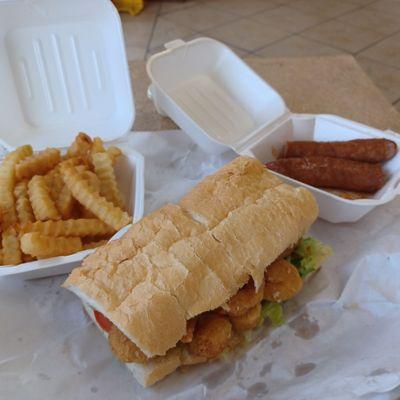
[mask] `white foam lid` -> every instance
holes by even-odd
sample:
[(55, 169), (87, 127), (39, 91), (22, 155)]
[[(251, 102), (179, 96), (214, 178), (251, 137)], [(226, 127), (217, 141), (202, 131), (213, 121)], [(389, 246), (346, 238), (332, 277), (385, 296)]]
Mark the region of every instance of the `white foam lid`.
[(0, 6), (0, 140), (8, 149), (30, 142), (37, 151), (49, 146), (63, 147), (70, 144), (79, 131), (85, 131), (106, 141), (120, 137), (129, 131), (133, 124), (135, 112), (120, 18), (112, 3), (107, 0), (75, 0), (61, 1), (47, 0), (15, 1), (2, 0)]
[(276, 90), (261, 78), (226, 46), (219, 42), (209, 38), (199, 38), (188, 42), (176, 40), (165, 45), (167, 50), (152, 56), (148, 61), (147, 70), (153, 85), (168, 96), (179, 109), (179, 115), (163, 109), (168, 115), (176, 114), (175, 122), (180, 123), (179, 118), (183, 113), (190, 118), (191, 124), (186, 131), (193, 130), (197, 131), (196, 135), (206, 136), (219, 144), (228, 146), (238, 151), (242, 146), (284, 116), (289, 112), (283, 99)]

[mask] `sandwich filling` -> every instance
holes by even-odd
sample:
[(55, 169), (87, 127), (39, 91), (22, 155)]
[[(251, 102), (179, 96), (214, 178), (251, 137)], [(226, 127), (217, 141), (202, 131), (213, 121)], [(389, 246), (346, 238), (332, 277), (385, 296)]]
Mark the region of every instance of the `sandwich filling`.
[[(216, 309), (201, 314), (187, 321), (186, 332), (177, 345), (187, 357), (182, 360), (182, 365), (200, 363), (217, 358), (224, 352), (229, 351), (245, 342), (246, 335), (268, 320), (272, 326), (278, 326), (284, 323), (282, 303), (294, 297), (302, 288), (304, 279), (317, 270), (325, 259), (331, 254), (331, 249), (314, 238), (309, 237), (302, 239), (294, 246), (286, 250), (271, 264), (266, 268), (262, 285), (257, 291), (252, 278), (233, 296), (224, 304)], [(124, 363), (139, 363), (144, 364), (162, 356), (149, 357), (108, 319), (97, 310), (93, 310), (96, 321), (102, 330), (107, 334), (110, 347), (117, 359)]]

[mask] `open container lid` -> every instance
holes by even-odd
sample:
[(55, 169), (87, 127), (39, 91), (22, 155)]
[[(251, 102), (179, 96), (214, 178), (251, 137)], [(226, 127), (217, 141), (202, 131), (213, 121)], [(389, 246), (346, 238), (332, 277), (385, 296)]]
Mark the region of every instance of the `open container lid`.
[[(202, 138), (206, 137), (221, 148), (221, 145), (229, 147), (239, 152), (260, 135), (265, 135), (265, 130), (271, 127), (289, 113), (285, 103), (279, 93), (260, 77), (229, 48), (220, 42), (209, 38), (200, 38), (187, 42), (176, 40), (165, 44), (166, 50), (151, 57), (147, 64), (147, 71), (154, 87), (149, 89), (158, 110), (167, 114), (179, 124), (194, 140), (198, 139), (200, 146)], [(157, 96), (157, 90), (172, 101), (174, 108), (164, 109), (169, 104), (157, 104), (161, 96)]]
[(71, 0), (65, 1), (43, 0), (2, 0), (0, 4), (0, 110), (0, 142), (10, 149), (26, 143), (32, 144), (37, 151), (49, 146), (64, 147), (72, 142), (78, 131), (86, 131), (107, 141), (120, 137), (129, 131), (133, 124), (135, 113), (133, 98), (120, 18), (114, 6), (107, 0)]

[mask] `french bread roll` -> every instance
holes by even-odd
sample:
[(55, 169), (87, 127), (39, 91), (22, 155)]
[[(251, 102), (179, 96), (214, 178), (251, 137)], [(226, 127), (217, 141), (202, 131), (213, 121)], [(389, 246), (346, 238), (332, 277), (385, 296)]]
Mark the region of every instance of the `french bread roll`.
[[(162, 356), (170, 357), (171, 351), (186, 332), (186, 321), (195, 316), (223, 305), (252, 277), (257, 289), (262, 285), (266, 266), (272, 263), (283, 251), (297, 242), (309, 228), (318, 215), (317, 203), (309, 191), (284, 184), (255, 159), (244, 157), (239, 157), (213, 175), (206, 178), (181, 199), (178, 205), (169, 204), (147, 216), (132, 226), (125, 236), (104, 246), (85, 259), (82, 266), (73, 270), (64, 285), (92, 307), (100, 311), (149, 357)], [(152, 360), (145, 366), (140, 366), (136, 376), (142, 374), (141, 383), (150, 384), (158, 373), (153, 374), (153, 378), (143, 378), (152, 374)], [(173, 361), (166, 367), (156, 367), (165, 371), (172, 369)]]

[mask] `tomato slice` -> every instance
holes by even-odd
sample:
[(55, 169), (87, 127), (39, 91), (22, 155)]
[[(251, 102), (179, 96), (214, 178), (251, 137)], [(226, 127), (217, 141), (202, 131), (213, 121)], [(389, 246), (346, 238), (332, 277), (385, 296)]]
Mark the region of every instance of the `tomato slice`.
[(112, 325), (113, 325), (111, 321), (103, 315), (103, 314), (96, 310), (92, 310), (94, 311), (94, 315), (96, 320), (99, 325), (104, 331), (109, 332), (111, 329)]

